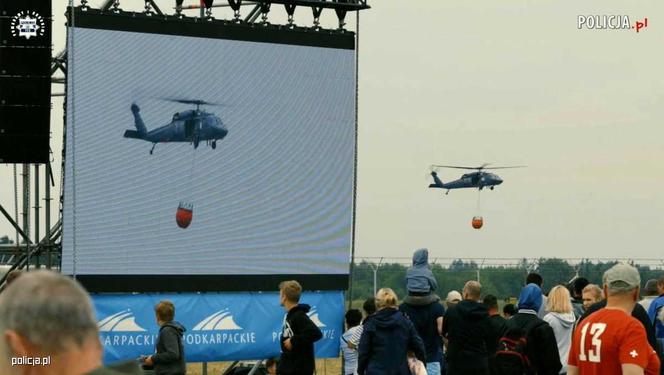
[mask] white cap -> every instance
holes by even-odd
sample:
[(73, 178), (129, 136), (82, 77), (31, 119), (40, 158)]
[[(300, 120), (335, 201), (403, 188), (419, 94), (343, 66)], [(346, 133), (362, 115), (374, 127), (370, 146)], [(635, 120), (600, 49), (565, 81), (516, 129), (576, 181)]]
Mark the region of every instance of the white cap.
[(454, 290), (451, 290), (447, 295), (446, 301), (449, 303), (452, 302), (458, 302), (462, 300), (462, 296), (458, 291)]

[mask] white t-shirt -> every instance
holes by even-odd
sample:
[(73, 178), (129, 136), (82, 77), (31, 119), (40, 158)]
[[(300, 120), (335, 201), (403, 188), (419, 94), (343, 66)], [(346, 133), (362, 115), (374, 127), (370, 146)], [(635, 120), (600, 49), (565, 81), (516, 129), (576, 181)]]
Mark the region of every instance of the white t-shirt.
[(357, 331), (362, 329), (361, 325), (350, 328), (341, 337), (340, 342), (344, 360), (344, 375), (357, 374), (357, 370), (358, 354), (357, 350), (349, 348), (348, 343)]

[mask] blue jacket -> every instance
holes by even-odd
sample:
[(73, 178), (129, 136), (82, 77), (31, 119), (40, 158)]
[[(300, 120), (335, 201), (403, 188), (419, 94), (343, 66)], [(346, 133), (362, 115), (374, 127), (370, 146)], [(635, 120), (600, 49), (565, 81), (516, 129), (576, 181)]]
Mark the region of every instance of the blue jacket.
[(393, 308), (385, 308), (378, 311), (366, 319), (363, 325), (363, 330), (358, 349), (358, 374), (363, 375), (410, 375), (407, 359), (407, 352), (412, 351), (419, 360), (426, 363), (424, 344), (418, 335), (411, 321), (406, 318), (403, 313)]
[(518, 305), (518, 309), (533, 310), (537, 314), (539, 311), (543, 301), (541, 289), (536, 284), (532, 283), (525, 286), (522, 290), (519, 297)]
[(428, 249), (419, 249), (413, 253), (413, 265), (407, 271), (406, 276), (407, 292), (424, 293), (431, 293), (437, 289), (437, 282), (433, 275), (433, 274), (429, 267), (428, 260)]
[(654, 325), (656, 333), (656, 337), (659, 339), (664, 339), (664, 325), (661, 320), (657, 319), (658, 317), (663, 316), (660, 314), (664, 314), (664, 295), (662, 295), (657, 298), (653, 300), (648, 310), (648, 315), (652, 324)]

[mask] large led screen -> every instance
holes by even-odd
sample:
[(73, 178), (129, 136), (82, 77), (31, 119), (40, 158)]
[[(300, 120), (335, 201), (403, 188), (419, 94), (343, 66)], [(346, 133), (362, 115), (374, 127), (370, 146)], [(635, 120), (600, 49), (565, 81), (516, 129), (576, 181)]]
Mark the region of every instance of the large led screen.
[[(140, 30), (140, 21), (110, 14), (102, 22), (86, 22), (83, 13), (69, 31), (66, 150), (62, 271), (76, 276), (92, 290), (180, 290), (275, 289), (277, 282), (287, 276), (309, 281), (305, 288), (338, 289), (347, 283), (351, 241), (355, 143), (355, 53), (352, 37), (330, 34), (313, 38), (282, 37), (292, 30), (276, 30), (255, 38), (250, 30), (233, 33), (233, 40), (220, 35), (206, 35), (189, 23), (188, 35), (177, 35), (177, 21), (146, 33)], [(107, 21), (115, 16), (124, 22)]]

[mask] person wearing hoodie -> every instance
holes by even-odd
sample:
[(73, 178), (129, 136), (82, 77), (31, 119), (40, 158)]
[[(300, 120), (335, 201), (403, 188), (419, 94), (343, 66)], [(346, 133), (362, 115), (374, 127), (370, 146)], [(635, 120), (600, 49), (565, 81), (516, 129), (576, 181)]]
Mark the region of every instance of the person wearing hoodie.
[(183, 334), (186, 329), (179, 323), (174, 321), (175, 311), (175, 305), (170, 301), (166, 300), (162, 300), (155, 306), (155, 310), (157, 323), (160, 327), (156, 345), (156, 353), (146, 357), (142, 357), (141, 360), (147, 368), (153, 367), (155, 375), (182, 375), (186, 374), (186, 366), (183, 339)]
[(299, 303), (302, 291), (301, 285), (295, 280), (281, 282), (279, 286), (280, 294), (280, 303), (286, 311), (280, 340), (282, 353), (278, 366), (277, 373), (281, 375), (312, 375), (315, 371), (314, 343), (322, 338), (322, 334), (320, 330), (311, 320), (307, 314), (311, 310), (309, 305)]
[[(535, 272), (532, 272), (527, 275), (526, 280), (526, 285), (533, 283), (537, 285), (542, 291), (543, 287), (543, 279), (541, 275)], [(546, 311), (547, 301), (547, 296), (542, 293), (542, 301), (540, 309), (538, 312), (538, 317), (543, 318), (548, 311)]]
[(559, 285), (551, 289), (548, 297), (546, 310), (550, 312), (542, 319), (549, 324), (553, 330), (557, 342), (559, 355), (562, 367), (559, 374), (567, 374), (567, 365), (572, 335), (574, 329), (575, 317), (572, 306), (570, 293), (565, 286)]
[(397, 296), (391, 288), (382, 288), (376, 294), (375, 298), (377, 311), (366, 319), (363, 325), (363, 330), (358, 349), (358, 361), (357, 374), (362, 375), (410, 375), (408, 360), (408, 351), (413, 352), (416, 358), (426, 364), (426, 357), (424, 343), (418, 335), (412, 322), (397, 309), (398, 303)]
[(447, 311), (443, 319), (443, 335), (447, 338), (448, 342), (446, 374), (453, 375), (480, 375), (489, 374), (489, 358), (491, 351), (495, 349), (498, 339), (492, 327), (487, 308), (480, 302), (481, 286), (478, 281), (468, 281), (465, 285), (463, 291), (463, 300)]
[(524, 332), (527, 342), (526, 353), (531, 365), (533, 372), (539, 375), (557, 375), (562, 367), (555, 335), (553, 330), (549, 324), (539, 318), (537, 314), (541, 307), (542, 299), (541, 289), (535, 284), (528, 284), (522, 290), (519, 297), (517, 313), (507, 322), (508, 330), (518, 329)]
[(406, 284), (409, 297), (410, 296), (427, 296), (432, 295), (437, 288), (437, 282), (432, 272), (428, 263), (428, 250), (424, 248), (414, 251), (412, 262), (412, 267), (408, 268), (406, 275)]

